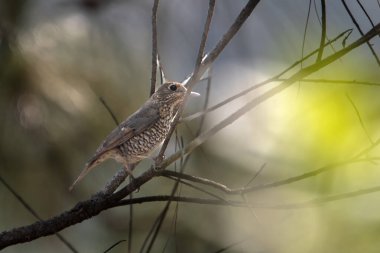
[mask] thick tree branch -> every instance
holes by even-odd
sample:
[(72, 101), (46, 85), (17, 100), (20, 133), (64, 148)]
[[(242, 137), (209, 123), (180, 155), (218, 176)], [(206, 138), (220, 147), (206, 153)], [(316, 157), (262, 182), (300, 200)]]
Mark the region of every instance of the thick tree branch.
[(151, 168), (121, 190), (111, 195), (104, 194), (100, 192), (96, 194), (88, 200), (79, 202), (73, 208), (47, 220), (36, 222), (30, 225), (16, 228), (0, 233), (0, 249), (1, 249), (14, 244), (31, 241), (37, 238), (54, 234), (59, 231), (72, 225), (79, 223), (96, 215), (105, 210), (109, 209), (116, 203), (140, 187), (145, 183), (153, 178), (157, 173)]

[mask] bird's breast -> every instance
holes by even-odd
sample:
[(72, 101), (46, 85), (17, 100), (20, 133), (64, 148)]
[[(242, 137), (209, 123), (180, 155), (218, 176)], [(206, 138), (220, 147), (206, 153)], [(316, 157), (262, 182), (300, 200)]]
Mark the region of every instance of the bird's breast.
[(160, 117), (154, 124), (140, 133), (134, 136), (128, 140), (122, 145), (121, 149), (124, 154), (130, 157), (140, 157), (147, 156), (153, 151), (160, 145), (167, 135), (169, 131), (172, 119), (169, 115), (165, 117)]

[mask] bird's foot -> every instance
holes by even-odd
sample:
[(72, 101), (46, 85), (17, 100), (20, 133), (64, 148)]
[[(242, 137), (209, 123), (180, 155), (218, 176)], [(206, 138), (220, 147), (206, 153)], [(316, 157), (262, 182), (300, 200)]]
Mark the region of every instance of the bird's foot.
[(160, 165), (165, 158), (165, 155), (161, 155), (163, 156), (157, 156), (154, 160), (154, 165), (153, 169), (156, 171), (160, 171), (161, 169)]

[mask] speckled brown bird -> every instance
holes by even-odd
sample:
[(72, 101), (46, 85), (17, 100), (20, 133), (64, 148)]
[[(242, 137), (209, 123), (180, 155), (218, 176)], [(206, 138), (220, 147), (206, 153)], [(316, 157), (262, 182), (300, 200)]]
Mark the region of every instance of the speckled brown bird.
[[(170, 125), (184, 100), (187, 89), (181, 83), (175, 82), (168, 82), (161, 85), (158, 89), (136, 112), (131, 115), (116, 128), (112, 131), (98, 148), (92, 158), (86, 163), (85, 167), (78, 177), (71, 186), (70, 190), (96, 166), (106, 160), (112, 158), (123, 165), (128, 174), (132, 175), (131, 169), (133, 165), (150, 155), (163, 141), (167, 135), (170, 128)], [(199, 95), (198, 93), (192, 92), (193, 95)]]

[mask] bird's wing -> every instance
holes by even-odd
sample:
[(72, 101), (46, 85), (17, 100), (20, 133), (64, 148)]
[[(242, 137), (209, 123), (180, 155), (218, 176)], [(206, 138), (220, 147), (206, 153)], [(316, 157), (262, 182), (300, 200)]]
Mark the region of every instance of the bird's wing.
[(133, 114), (124, 121), (116, 128), (112, 131), (98, 148), (95, 153), (92, 159), (90, 159), (89, 163), (95, 160), (106, 152), (120, 145), (128, 140), (132, 137), (142, 132), (154, 124), (159, 118), (159, 109), (157, 104), (148, 101), (147, 103), (143, 105), (140, 109)]
[(154, 103), (149, 99), (141, 108), (129, 117), (110, 133), (96, 151), (93, 157), (87, 162), (85, 167), (79, 176), (74, 182), (69, 189), (72, 190), (73, 188), (87, 173), (91, 171), (94, 166), (96, 166), (96, 161), (104, 154), (108, 151), (120, 145), (137, 134), (142, 132), (154, 124), (159, 118), (159, 110), (158, 105)]

